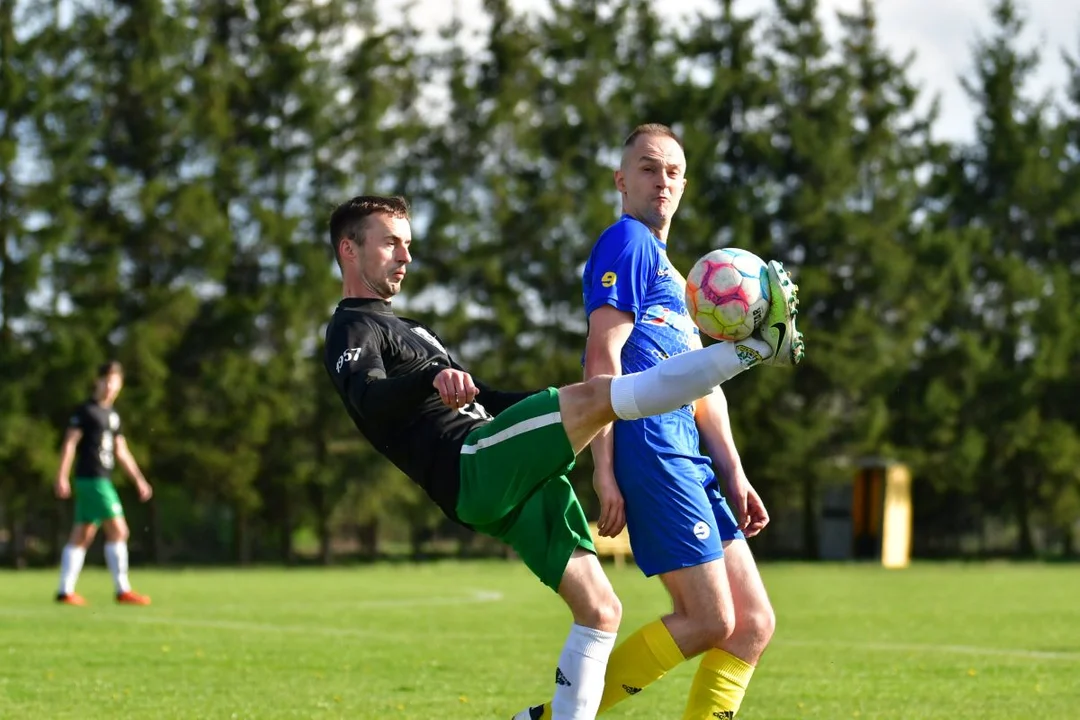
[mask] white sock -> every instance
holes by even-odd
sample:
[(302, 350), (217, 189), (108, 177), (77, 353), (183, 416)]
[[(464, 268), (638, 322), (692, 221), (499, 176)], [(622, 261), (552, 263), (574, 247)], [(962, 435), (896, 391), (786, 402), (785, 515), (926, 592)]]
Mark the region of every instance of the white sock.
[(69, 544), (64, 547), (61, 559), (60, 582), (57, 594), (68, 595), (73, 593), (79, 575), (84, 563), (86, 552), (84, 548)]
[(573, 624), (560, 656), (556, 676), (556, 686), (551, 706), (552, 720), (593, 720), (596, 716), (603, 695), (607, 662), (615, 642), (616, 634)]
[(755, 338), (749, 338), (738, 343), (721, 342), (710, 346), (673, 356), (644, 371), (613, 378), (611, 385), (611, 403), (616, 416), (626, 420), (632, 420), (673, 411), (710, 394), (715, 387), (771, 356), (773, 349), (765, 342)]
[(125, 541), (106, 543), (104, 547), (105, 558), (113, 579), (117, 594), (127, 592), (131, 590), (128, 578), (128, 549)]

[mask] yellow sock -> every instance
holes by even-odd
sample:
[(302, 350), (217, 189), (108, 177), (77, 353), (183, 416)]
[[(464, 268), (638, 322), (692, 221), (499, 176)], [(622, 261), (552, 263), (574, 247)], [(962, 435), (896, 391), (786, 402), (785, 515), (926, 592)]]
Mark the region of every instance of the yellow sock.
[(693, 681), (683, 720), (727, 720), (734, 718), (742, 702), (748, 685), (754, 670), (753, 666), (722, 650), (712, 649), (704, 655)]
[[(598, 714), (603, 713), (619, 702), (639, 692), (686, 660), (662, 620), (658, 620), (642, 627), (615, 648), (609, 658), (605, 676), (605, 687)], [(540, 719), (547, 720), (551, 718), (550, 702), (544, 705)]]

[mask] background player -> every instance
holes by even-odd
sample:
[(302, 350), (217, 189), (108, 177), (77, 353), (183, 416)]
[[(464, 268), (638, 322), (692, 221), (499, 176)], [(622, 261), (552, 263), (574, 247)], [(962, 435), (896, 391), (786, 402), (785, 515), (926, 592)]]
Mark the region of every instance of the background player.
[(105, 558), (113, 579), (117, 603), (148, 606), (150, 598), (132, 591), (128, 577), (128, 530), (120, 500), (111, 479), (117, 459), (136, 485), (140, 501), (146, 502), (152, 495), (152, 489), (143, 476), (122, 435), (120, 419), (113, 405), (123, 385), (123, 372), (119, 362), (109, 362), (99, 368), (93, 397), (74, 410), (63, 440), (60, 466), (55, 485), (56, 496), (63, 499), (71, 496), (72, 490), (68, 477), (75, 462), (74, 525), (62, 555), (57, 601), (72, 605), (86, 605), (86, 600), (74, 591), (88, 549), (100, 524), (105, 535)]
[(399, 292), (411, 258), (411, 230), (407, 205), (399, 198), (361, 196), (338, 206), (330, 220), (331, 241), (342, 273), (343, 297), (326, 330), (325, 367), (351, 419), (370, 443), (424, 490), (451, 520), (509, 543), (535, 575), (564, 599), (575, 619), (556, 668), (552, 716), (558, 719), (594, 718), (603, 689), (605, 667), (621, 616), (620, 604), (595, 556), (586, 519), (566, 475), (577, 456), (601, 428), (616, 418), (635, 418), (668, 411), (709, 393), (714, 386), (759, 362), (789, 366), (801, 359), (801, 346), (792, 345), (794, 296), (780, 287), (783, 277), (772, 278), (777, 289), (768, 321), (782, 324), (789, 332), (736, 345), (724, 343), (659, 364), (649, 372), (616, 378), (598, 376), (585, 383), (531, 394), (497, 392), (476, 381), (450, 357), (434, 333), (419, 323), (395, 316), (388, 301)]
[[(597, 529), (602, 536), (615, 536), (627, 525), (636, 562), (646, 577), (658, 575), (673, 600), (673, 612), (639, 629), (611, 653), (601, 711), (636, 693), (688, 658), (705, 653), (694, 678), (683, 717), (688, 720), (734, 717), (754, 669), (772, 635), (775, 621), (772, 606), (744, 537), (756, 534), (769, 522), (765, 506), (744, 473), (732, 435), (725, 396), (719, 387), (706, 398), (668, 413), (632, 421), (621, 420), (602, 430), (590, 446), (594, 460), (594, 486), (602, 507)], [(585, 357), (585, 378), (643, 371), (669, 358), (702, 346), (698, 332), (684, 304), (685, 281), (666, 256), (669, 227), (686, 185), (686, 163), (681, 142), (666, 125), (650, 124), (637, 127), (626, 140), (621, 163), (613, 178), (623, 200), (623, 216), (601, 234), (583, 271), (583, 292), (589, 328)], [(701, 440), (725, 481), (727, 497), (737, 506), (734, 515), (726, 502), (709, 459), (701, 454)], [(544, 708), (533, 708), (533, 718), (548, 717)]]

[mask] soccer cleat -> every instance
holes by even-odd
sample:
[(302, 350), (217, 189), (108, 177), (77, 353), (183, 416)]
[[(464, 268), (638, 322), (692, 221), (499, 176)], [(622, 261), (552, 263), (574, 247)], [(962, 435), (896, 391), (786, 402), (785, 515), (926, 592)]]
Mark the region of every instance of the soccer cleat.
[(75, 606), (85, 606), (89, 603), (84, 598), (76, 593), (67, 593), (69, 594), (58, 593), (56, 597), (56, 602), (63, 604)]
[(753, 334), (769, 345), (773, 351), (772, 355), (763, 361), (763, 364), (777, 366), (795, 366), (803, 359), (805, 352), (805, 345), (802, 333), (797, 330), (795, 318), (798, 314), (798, 287), (791, 279), (790, 275), (778, 261), (769, 261), (768, 266), (768, 279), (771, 299), (769, 308), (761, 325)]
[(512, 720), (538, 720), (544, 717), (543, 716), (544, 706), (534, 706), (520, 712), (513, 717)]
[(116, 602), (120, 604), (135, 605), (150, 605), (152, 600), (148, 597), (129, 590), (125, 592), (116, 594)]

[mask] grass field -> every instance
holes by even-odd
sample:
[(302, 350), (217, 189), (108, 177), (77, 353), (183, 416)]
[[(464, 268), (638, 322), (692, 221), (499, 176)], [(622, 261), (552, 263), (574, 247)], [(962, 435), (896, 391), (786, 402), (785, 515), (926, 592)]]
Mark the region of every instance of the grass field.
[[(551, 691), (554, 662), (570, 622), (560, 603), (519, 565), (495, 562), (323, 570), (133, 571), (136, 589), (154, 595), (153, 607), (115, 607), (107, 574), (97, 567), (86, 570), (78, 588), (94, 604), (86, 609), (52, 605), (54, 572), (0, 573), (0, 718), (47, 720), (127, 717), (155, 719), (361, 718), (365, 719), (506, 718)], [(789, 718), (1041, 720), (1080, 718), (1080, 568), (1067, 566), (979, 565), (922, 565), (890, 573), (874, 566), (765, 565), (763, 570), (779, 616), (777, 635), (755, 678), (739, 720), (783, 720)], [(695, 664), (688, 663), (604, 717), (679, 720)], [(624, 634), (668, 608), (661, 587), (630, 568), (609, 571), (624, 604)]]

